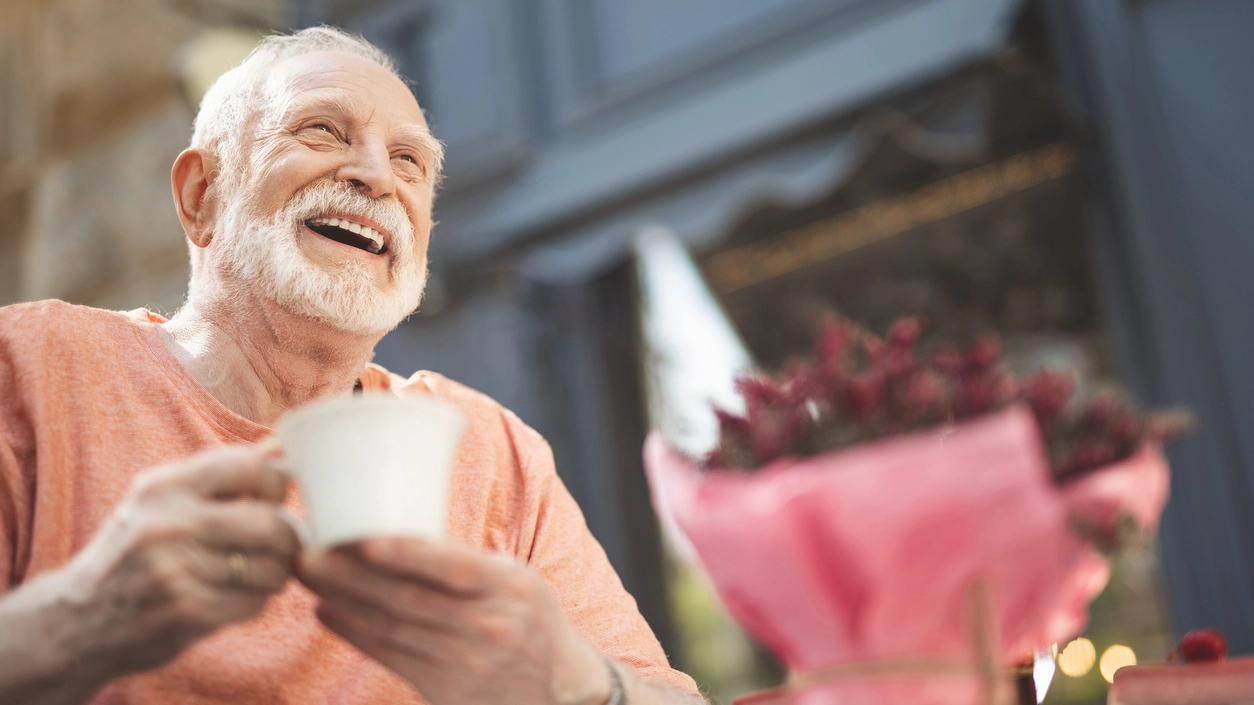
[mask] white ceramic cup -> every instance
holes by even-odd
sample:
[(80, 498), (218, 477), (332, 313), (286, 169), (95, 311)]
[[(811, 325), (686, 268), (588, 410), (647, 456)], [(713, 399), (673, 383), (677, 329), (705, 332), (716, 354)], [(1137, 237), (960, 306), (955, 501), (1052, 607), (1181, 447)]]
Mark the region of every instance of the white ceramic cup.
[(304, 500), (311, 531), (303, 539), (315, 550), (366, 538), (385, 536), (418, 537), (437, 540), (444, 538), (449, 479), (453, 456), (465, 423), (463, 415), (453, 406), (432, 396), (399, 397), (389, 393), (369, 393), (320, 401), (298, 409), (281, 418), (275, 427)]

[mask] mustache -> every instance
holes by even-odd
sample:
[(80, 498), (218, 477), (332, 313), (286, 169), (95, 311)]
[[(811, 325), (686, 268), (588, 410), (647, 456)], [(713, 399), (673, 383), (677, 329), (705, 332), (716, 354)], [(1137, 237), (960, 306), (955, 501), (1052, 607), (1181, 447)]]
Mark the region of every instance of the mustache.
[(299, 223), (312, 218), (333, 213), (363, 217), (378, 223), (392, 235), (394, 246), (398, 240), (408, 244), (413, 234), (413, 227), (406, 210), (396, 198), (380, 199), (367, 196), (347, 182), (325, 181), (305, 187), (291, 198), (281, 214), (282, 220), (292, 223)]

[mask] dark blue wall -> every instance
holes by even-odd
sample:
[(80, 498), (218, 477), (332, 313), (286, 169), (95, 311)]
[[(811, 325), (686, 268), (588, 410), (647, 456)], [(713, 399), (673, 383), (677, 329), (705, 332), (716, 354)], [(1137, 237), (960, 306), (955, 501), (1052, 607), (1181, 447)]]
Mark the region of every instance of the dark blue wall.
[(1051, 12), (1062, 79), (1088, 149), (1081, 153), (1087, 170), (1091, 228), (1125, 380), (1146, 400), (1157, 403), (1186, 403), (1200, 413), (1202, 432), (1172, 447), (1173, 487), (1161, 534), (1161, 548), (1176, 630), (1207, 626), (1222, 628), (1235, 652), (1254, 653), (1254, 365), (1254, 328), (1250, 326), (1254, 288), (1254, 139), (1249, 131), (1254, 110), (1254, 4), (1245, 0), (1069, 0), (1042, 4)]

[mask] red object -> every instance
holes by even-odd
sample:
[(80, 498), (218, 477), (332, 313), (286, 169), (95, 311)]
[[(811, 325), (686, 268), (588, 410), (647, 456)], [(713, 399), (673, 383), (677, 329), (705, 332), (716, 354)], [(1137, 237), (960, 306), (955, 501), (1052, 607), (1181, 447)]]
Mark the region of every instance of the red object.
[[(803, 672), (888, 658), (972, 659), (971, 615), (966, 596), (973, 581), (983, 581), (989, 589), (994, 659), (1012, 664), (1034, 648), (1070, 638), (1085, 620), (1076, 614), (1105, 582), (1106, 567), (1068, 527), (1068, 502), (1053, 485), (1035, 422), (1025, 407), (1015, 408), (935, 431), (894, 438), (808, 458), (779, 460), (756, 472), (702, 472), (693, 461), (674, 452), (657, 432), (650, 436), (644, 451), (658, 513), (689, 541), (730, 613), (792, 670)], [(806, 692), (795, 703), (858, 705), (967, 705), (975, 701), (980, 685), (973, 677), (830, 683)]]
[[(1084, 630), (1089, 604), (1110, 577), (1106, 560), (1070, 528), (1076, 520), (1101, 528), (1129, 516), (1145, 529), (1154, 530), (1167, 497), (1169, 471), (1156, 446), (1060, 487), (1052, 481), (1036, 421), (1025, 405), (927, 432), (898, 436), (816, 456), (776, 460), (756, 472), (701, 470), (696, 462), (675, 452), (656, 431), (645, 444), (645, 462), (659, 516), (684, 547), (691, 547), (732, 616), (795, 672), (803, 673), (894, 658), (971, 659), (971, 618), (963, 598), (974, 581), (983, 581), (990, 592), (996, 661), (1011, 665), (1036, 648), (1067, 640)], [(852, 680), (815, 686), (779, 702), (767, 693), (752, 701), (800, 705), (971, 704), (980, 684), (961, 678)]]
[(1226, 640), (1218, 631), (1209, 629), (1191, 630), (1183, 636), (1179, 643), (1176, 652), (1185, 663), (1196, 663), (1217, 662), (1223, 660), (1227, 654)]
[(983, 336), (975, 341), (968, 351), (968, 360), (974, 371), (982, 371), (990, 369), (1000, 361), (1000, 345), (996, 338), (989, 336)]
[(1108, 694), (1107, 705), (1227, 705), (1254, 702), (1254, 657), (1243, 657), (1212, 663), (1120, 667), (1114, 676), (1114, 682)]
[(1161, 515), (1169, 496), (1170, 486), (1170, 469), (1159, 445), (1151, 443), (1127, 459), (1115, 462), (1063, 484), (1060, 489), (1067, 503), (1070, 515), (1094, 527), (1113, 527), (1122, 515), (1130, 516), (1141, 530), (1152, 534), (1157, 531)]
[(828, 320), (818, 335), (813, 360), (793, 361), (777, 376), (759, 372), (736, 381), (746, 409), (743, 423), (732, 423), (720, 416), (720, 440), (706, 459), (705, 467), (756, 470), (783, 458), (816, 456), (842, 448), (969, 419), (1022, 402), (1031, 408), (1044, 435), (1056, 481), (1060, 484), (1134, 454), (1144, 443), (1160, 443), (1189, 429), (1194, 419), (1188, 412), (1142, 414), (1109, 392), (1097, 394), (1083, 407), (1068, 410), (1076, 387), (1077, 375), (1045, 370), (1022, 381), (1014, 377), (1001, 361), (999, 344), (993, 336), (980, 337), (961, 354), (952, 348), (938, 348), (928, 355), (917, 348), (924, 322), (916, 317), (897, 320), (884, 340), (844, 319)]

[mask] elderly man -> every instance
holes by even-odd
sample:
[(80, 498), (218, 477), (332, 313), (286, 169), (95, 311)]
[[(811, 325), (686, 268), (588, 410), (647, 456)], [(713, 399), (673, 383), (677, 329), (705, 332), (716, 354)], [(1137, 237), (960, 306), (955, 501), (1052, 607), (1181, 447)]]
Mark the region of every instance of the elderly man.
[[(197, 119), (192, 143), (171, 170), (175, 205), (190, 244), (192, 273), (186, 305), (169, 321), (143, 310), (125, 314), (47, 302), (0, 308), (0, 592), (0, 703), (291, 703), (578, 704), (701, 703), (692, 680), (672, 669), (558, 478), (545, 440), (494, 401), (433, 373), (418, 373), (406, 381), (368, 363), (377, 340), (415, 309), (422, 294), (441, 150), (412, 95), (381, 52), (358, 38), (321, 27), (269, 40), (209, 90)], [(448, 543), (382, 538), (314, 555), (304, 554), (280, 507), (300, 505), (283, 478), (269, 426), (287, 410), (321, 397), (350, 394), (354, 388), (437, 395), (462, 409), (470, 422), (453, 469)]]

